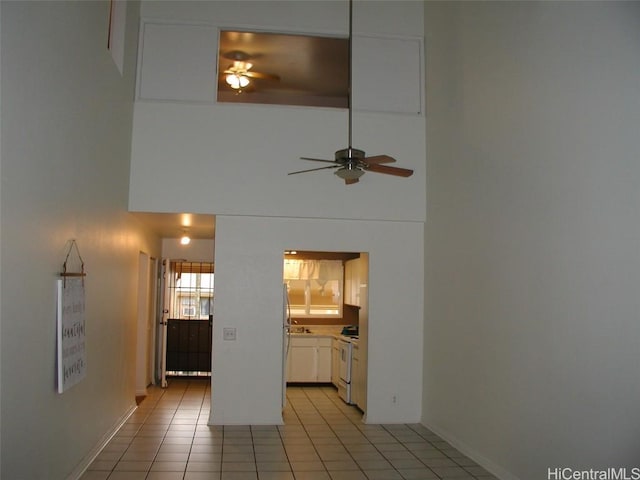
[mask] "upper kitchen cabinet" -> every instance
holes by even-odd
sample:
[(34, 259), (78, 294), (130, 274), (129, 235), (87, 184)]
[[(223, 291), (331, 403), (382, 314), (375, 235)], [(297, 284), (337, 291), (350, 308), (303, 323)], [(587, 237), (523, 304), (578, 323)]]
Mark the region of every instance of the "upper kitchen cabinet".
[(368, 280), (368, 266), (366, 260), (362, 258), (357, 258), (355, 259), (346, 261), (344, 268), (345, 277), (344, 296), (344, 303), (355, 306), (361, 307), (361, 288), (367, 288)]

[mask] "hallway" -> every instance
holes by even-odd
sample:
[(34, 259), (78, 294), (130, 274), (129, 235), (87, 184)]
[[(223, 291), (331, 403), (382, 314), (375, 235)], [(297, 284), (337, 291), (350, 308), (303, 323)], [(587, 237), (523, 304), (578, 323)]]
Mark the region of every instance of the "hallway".
[(210, 407), (210, 378), (193, 379), (170, 379), (167, 390), (153, 387), (134, 413), (83, 475), (82, 480), (343, 480), (431, 479), (490, 480), (493, 476), (421, 425), (366, 425), (360, 422), (361, 412), (341, 401), (332, 387), (289, 387), (287, 391), (288, 404), (284, 416), (285, 426), (207, 426)]

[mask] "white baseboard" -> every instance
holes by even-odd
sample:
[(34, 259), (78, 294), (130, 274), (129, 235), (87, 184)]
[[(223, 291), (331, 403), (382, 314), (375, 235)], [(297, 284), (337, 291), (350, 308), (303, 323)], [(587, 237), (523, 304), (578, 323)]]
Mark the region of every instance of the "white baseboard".
[(137, 406), (133, 405), (102, 438), (98, 443), (82, 460), (67, 477), (66, 480), (79, 480), (91, 464), (109, 442), (117, 433), (119, 430), (134, 412), (137, 408)]
[(422, 422), (423, 427), (424, 426), (440, 437), (462, 453), (495, 476), (500, 480), (521, 480), (513, 474), (502, 467), (496, 464), (462, 442), (448, 432), (428, 423)]

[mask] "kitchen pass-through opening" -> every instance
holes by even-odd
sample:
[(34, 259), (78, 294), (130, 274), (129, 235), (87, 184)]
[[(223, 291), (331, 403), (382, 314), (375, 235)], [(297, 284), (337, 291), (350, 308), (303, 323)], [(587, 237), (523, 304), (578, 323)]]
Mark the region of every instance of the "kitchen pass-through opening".
[(366, 412), (366, 385), (367, 373), (366, 350), (368, 331), (368, 254), (363, 252), (334, 252), (286, 250), (283, 257), (283, 409), (286, 405), (286, 385), (304, 385), (333, 386), (345, 403), (356, 406)]

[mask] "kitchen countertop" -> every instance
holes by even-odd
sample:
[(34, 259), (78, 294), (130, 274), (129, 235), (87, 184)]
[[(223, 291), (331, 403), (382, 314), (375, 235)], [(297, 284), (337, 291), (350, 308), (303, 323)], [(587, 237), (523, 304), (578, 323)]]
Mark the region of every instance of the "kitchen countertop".
[[(292, 330), (290, 334), (292, 337), (301, 338), (309, 337), (310, 338), (324, 338), (341, 339), (349, 341), (353, 343), (357, 343), (359, 339), (342, 335), (343, 327), (345, 326), (326, 326), (322, 325), (316, 326), (310, 326), (292, 325)], [(305, 330), (303, 331), (294, 331), (296, 330)]]
[(306, 337), (327, 338), (333, 338), (337, 335), (334, 334), (328, 333), (316, 333), (312, 332), (298, 333), (293, 333), (293, 332), (289, 334), (293, 337)]

